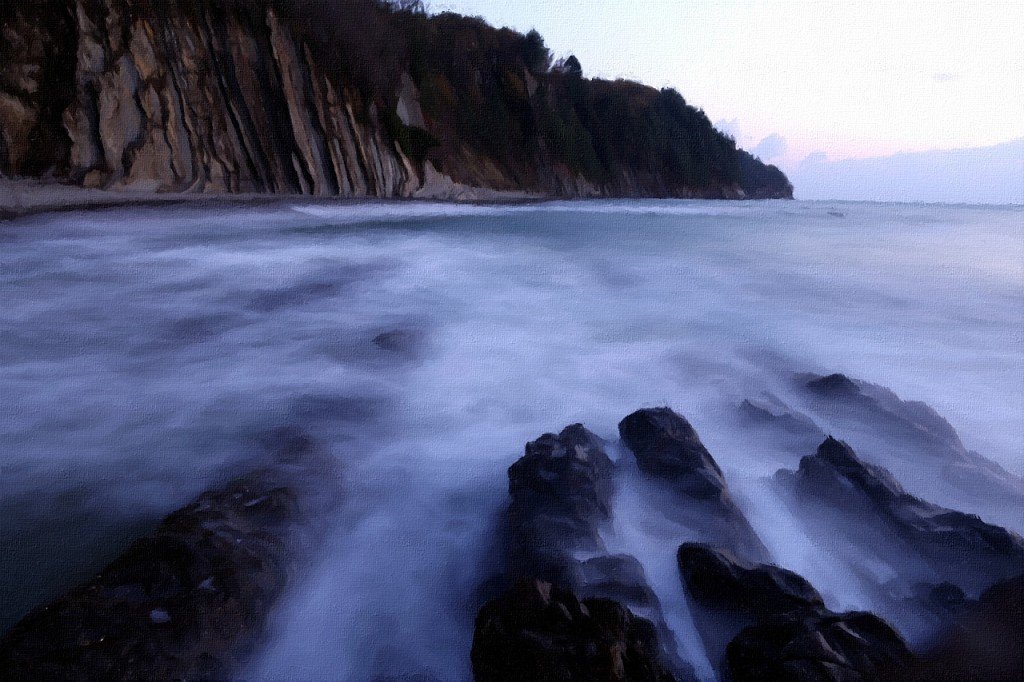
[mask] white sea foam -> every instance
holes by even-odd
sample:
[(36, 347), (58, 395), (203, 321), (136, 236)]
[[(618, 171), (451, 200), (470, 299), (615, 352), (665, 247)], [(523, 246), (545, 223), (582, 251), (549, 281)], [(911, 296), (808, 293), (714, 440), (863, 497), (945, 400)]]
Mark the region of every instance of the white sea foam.
[[(507, 500), (505, 470), (531, 438), (578, 421), (613, 441), (618, 420), (638, 407), (668, 404), (690, 419), (730, 480), (739, 501), (779, 561), (808, 575), (838, 608), (867, 605), (779, 503), (763, 479), (797, 456), (737, 432), (733, 414), (739, 401), (767, 389), (785, 397), (792, 371), (841, 371), (933, 405), (956, 426), (967, 445), (1020, 474), (1024, 399), (1024, 238), (1018, 209), (803, 202), (740, 203), (651, 201), (550, 203), (505, 207), (418, 203), (331, 205), (285, 203), (212, 209), (165, 207), (34, 216), (0, 226), (0, 273), (5, 299), (0, 312), (0, 433), (5, 434), (0, 496), (1, 625), (93, 571), (150, 522), (249, 464), (254, 434), (270, 425), (297, 424), (319, 439), (341, 463), (344, 504), (325, 535), (315, 564), (292, 591), (275, 617), (271, 639), (251, 671), (255, 678), (355, 679), (429, 671), (445, 680), (466, 678), (477, 587), (494, 559), (493, 523)], [(684, 604), (661, 545), (622, 522), (619, 541), (644, 562), (666, 606)], [(641, 509), (643, 498), (623, 496), (623, 509)], [(965, 498), (959, 506), (984, 513), (984, 505)], [(685, 630), (685, 614), (672, 612), (669, 622)], [(373, 340), (395, 331), (398, 345)], [(693, 632), (678, 635), (692, 651)]]

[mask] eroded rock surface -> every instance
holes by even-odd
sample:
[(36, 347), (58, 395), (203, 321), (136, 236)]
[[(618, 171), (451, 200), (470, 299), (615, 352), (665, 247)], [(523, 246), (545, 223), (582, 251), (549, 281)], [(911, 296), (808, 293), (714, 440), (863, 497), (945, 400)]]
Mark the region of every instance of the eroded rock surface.
[(919, 401), (904, 401), (889, 389), (837, 373), (826, 376), (808, 374), (797, 376), (799, 384), (814, 410), (851, 434), (858, 429), (884, 442), (893, 469), (907, 476), (921, 477), (924, 470), (929, 473), (921, 482), (931, 496), (941, 492), (935, 485), (940, 479), (954, 491), (951, 498), (961, 499), (965, 496), (977, 503), (986, 504), (996, 511), (1000, 508), (1019, 508), (1024, 506), (1024, 480), (976, 452), (967, 449), (952, 425), (927, 404)]
[(578, 600), (571, 592), (540, 580), (521, 582), (502, 597), (486, 604), (478, 615), (472, 651), (473, 672), (477, 682), (566, 681), (590, 680), (597, 681), (652, 681), (667, 682), (676, 678), (659, 663), (659, 647), (654, 626), (614, 601), (599, 599)]
[(682, 581), (697, 607), (697, 622), (713, 663), (720, 664), (730, 680), (819, 680), (823, 681), (874, 679), (883, 671), (903, 668), (911, 659), (911, 655), (902, 639), (890, 626), (873, 614), (858, 612), (835, 614), (826, 608), (820, 595), (805, 579), (793, 572), (776, 566), (743, 562), (726, 551), (702, 544), (688, 543), (679, 548), (678, 559)]
[(206, 492), (192, 503), (166, 517), (154, 532), (132, 543), (125, 552), (85, 584), (52, 603), (32, 611), (0, 641), (0, 670), (13, 679), (204, 679), (228, 677), (238, 669), (260, 639), (271, 607), (286, 587), (312, 511), (322, 510), (327, 499), (306, 489), (304, 475), (319, 463), (314, 443), (299, 430), (285, 428), (268, 431), (258, 439), (273, 453), (275, 465), (243, 476), (218, 489)]
[(619, 422), (619, 431), (621, 439), (633, 453), (641, 472), (666, 486), (677, 495), (678, 505), (673, 511), (683, 523), (698, 533), (704, 540), (728, 547), (742, 556), (756, 560), (768, 560), (768, 553), (730, 494), (721, 470), (688, 421), (667, 407), (640, 409)]
[(1024, 569), (1024, 540), (1013, 532), (983, 521), (977, 516), (941, 507), (907, 493), (886, 469), (863, 462), (848, 444), (829, 437), (819, 447), (815, 455), (803, 457), (797, 472), (779, 472), (779, 479), (793, 490), (800, 501), (814, 503), (817, 514), (825, 515), (824, 532), (852, 534), (851, 543), (890, 548), (889, 556), (897, 556), (908, 565), (915, 559), (927, 565), (938, 578), (933, 582), (947, 581), (974, 595), (998, 580), (1012, 576)]

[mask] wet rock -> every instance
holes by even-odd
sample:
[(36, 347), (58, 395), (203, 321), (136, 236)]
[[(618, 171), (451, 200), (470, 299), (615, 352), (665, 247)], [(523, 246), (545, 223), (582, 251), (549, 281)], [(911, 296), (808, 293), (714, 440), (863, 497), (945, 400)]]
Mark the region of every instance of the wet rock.
[(803, 457), (797, 472), (780, 471), (777, 478), (793, 491), (800, 502), (814, 504), (815, 515), (824, 515), (826, 519), (822, 533), (845, 533), (853, 536), (852, 541), (866, 541), (876, 549), (889, 547), (888, 556), (899, 558), (903, 569), (917, 559), (941, 579), (975, 595), (987, 585), (1020, 572), (1024, 566), (1024, 539), (1009, 530), (983, 521), (977, 516), (941, 507), (907, 493), (887, 470), (861, 461), (849, 445), (829, 436), (819, 447), (815, 455)]
[(932, 408), (923, 402), (902, 400), (889, 389), (840, 374), (824, 376), (806, 374), (796, 377), (814, 410), (844, 428), (862, 428), (884, 440), (889, 448), (887, 454), (897, 455), (890, 463), (906, 476), (914, 475), (919, 478), (922, 464), (940, 476), (929, 475), (921, 482), (928, 487), (928, 495), (937, 494), (932, 478), (942, 481), (956, 491), (949, 499), (962, 499), (964, 495), (997, 511), (1002, 507), (1024, 505), (1024, 479), (1007, 471), (996, 463), (965, 447), (955, 429)]
[(478, 614), (471, 656), (476, 682), (562, 681), (591, 680), (669, 681), (675, 679), (659, 662), (659, 648), (654, 626), (613, 601), (598, 599), (578, 600), (571, 592), (540, 580), (521, 582), (504, 596), (486, 604)]
[(727, 551), (699, 543), (685, 543), (679, 547), (677, 557), (680, 573), (691, 596), (699, 603), (710, 604), (719, 609), (727, 609), (757, 617), (803, 610), (816, 611), (824, 608), (821, 596), (802, 576), (789, 570), (768, 564), (754, 564), (742, 561)]
[(642, 409), (626, 417), (619, 424), (620, 438), (635, 455), (638, 467), (647, 477), (663, 483), (676, 495), (677, 505), (673, 513), (680, 521), (697, 532), (704, 540), (728, 547), (742, 556), (756, 560), (767, 560), (768, 553), (730, 494), (722, 472), (688, 421), (667, 407)]
[(794, 572), (772, 565), (746, 563), (721, 549), (688, 542), (679, 548), (678, 561), (683, 582), (696, 606), (696, 621), (711, 660), (720, 664), (730, 680), (827, 680), (872, 679), (881, 671), (904, 666), (910, 658), (910, 652), (898, 634), (878, 617), (867, 613), (834, 614), (825, 608), (822, 598), (809, 582)]
[(258, 639), (270, 605), (286, 585), (288, 565), (287, 544), (280, 539), (285, 527), (294, 522), (297, 508), (294, 492), (259, 473), (236, 481), (220, 490), (206, 493), (190, 505), (168, 516), (154, 533), (133, 543), (128, 550), (87, 584), (63, 598), (30, 614), (11, 630), (0, 645), (0, 667), (15, 677), (55, 679), (157, 679), (222, 677), (232, 670)]
[(560, 434), (545, 434), (526, 445), (525, 455), (508, 469), (510, 503), (508, 515), (511, 535), (512, 573), (517, 577), (538, 577), (570, 585), (577, 581), (566, 571), (573, 571), (576, 563), (572, 553), (579, 551), (599, 553), (605, 548), (598, 533), (598, 525), (609, 518), (612, 488), (611, 473), (614, 466), (605, 451), (603, 441), (578, 423), (564, 428)]
[(371, 341), (380, 349), (405, 355), (410, 355), (414, 353), (420, 345), (422, 341), (423, 333), (416, 330), (397, 329), (379, 333)]
[(508, 469), (510, 501), (508, 513), (509, 558), (511, 578), (518, 581), (538, 578), (570, 591), (579, 597), (610, 600), (651, 621), (665, 646), (659, 649), (659, 657), (669, 669), (688, 673), (688, 667), (675, 656), (673, 635), (665, 623), (659, 600), (649, 587), (642, 565), (633, 557), (622, 554), (608, 554), (598, 528), (610, 519), (614, 465), (606, 453), (604, 441), (580, 425), (574, 423), (557, 434), (545, 434), (526, 445), (524, 456)]
[(309, 514), (324, 510), (325, 498), (309, 492), (305, 487), (319, 463), (314, 442), (297, 428), (283, 427), (263, 432), (257, 440), (268, 452), (276, 466), (261, 469), (201, 495), (192, 503), (167, 516), (152, 533), (132, 543), (125, 552), (88, 582), (46, 606), (34, 610), (8, 632), (0, 642), (0, 670), (13, 679), (197, 679), (224, 678), (236, 671), (260, 639), (271, 607), (285, 588), (306, 534)]
[(619, 423), (620, 437), (633, 452), (641, 470), (652, 476), (666, 481), (686, 496), (698, 499), (719, 499), (726, 495), (726, 484), (720, 469), (689, 422), (668, 407), (637, 410)]
[(838, 614), (824, 613), (812, 615), (789, 614), (767, 619), (742, 631), (727, 647), (726, 659), (730, 679), (734, 682), (751, 682), (769, 680), (780, 682), (831, 682), (879, 679), (886, 671), (904, 669), (912, 659), (912, 655), (899, 635), (885, 622), (873, 614), (860, 612)]
[(971, 604), (955, 625), (908, 670), (895, 670), (888, 675), (890, 679), (929, 681), (1016, 681), (1024, 678), (1024, 573), (1013, 578), (998, 582), (983, 592), (978, 601)]

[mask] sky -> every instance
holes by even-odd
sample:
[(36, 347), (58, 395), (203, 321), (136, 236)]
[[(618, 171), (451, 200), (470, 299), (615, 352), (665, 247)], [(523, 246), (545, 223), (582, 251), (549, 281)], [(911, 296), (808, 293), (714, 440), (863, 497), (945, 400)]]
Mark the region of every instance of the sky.
[(795, 0), (716, 0), (432, 0), (431, 11), (451, 10), (484, 17), (489, 23), (525, 31), (536, 27), (556, 56), (577, 55), (587, 76), (634, 79), (658, 87), (674, 87), (693, 105), (703, 109), (718, 128), (733, 135), (740, 145), (793, 174), (809, 158), (816, 163), (934, 150), (986, 147), (1024, 137), (1024, 0), (842, 2)]

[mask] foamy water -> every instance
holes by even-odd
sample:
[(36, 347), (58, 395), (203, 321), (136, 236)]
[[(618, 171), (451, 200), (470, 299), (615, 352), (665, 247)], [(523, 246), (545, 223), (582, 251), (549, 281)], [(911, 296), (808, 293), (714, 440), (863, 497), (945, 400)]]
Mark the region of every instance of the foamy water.
[[(248, 466), (253, 434), (273, 425), (297, 424), (321, 440), (340, 463), (344, 501), (312, 564), (278, 610), (267, 647), (252, 665), (253, 678), (365, 679), (376, 674), (432, 673), (443, 679), (466, 679), (477, 586), (499, 558), (491, 535), (506, 499), (506, 471), (527, 440), (577, 421), (613, 441), (619, 419), (639, 407), (668, 404), (693, 422), (776, 560), (806, 573), (836, 607), (869, 607), (773, 497), (762, 478), (796, 459), (738, 431), (733, 414), (740, 400), (768, 389), (785, 397), (792, 372), (841, 372), (890, 387), (904, 398), (928, 401), (956, 427), (967, 446), (1021, 474), (1024, 415), (1024, 209), (808, 202), (603, 201), (503, 207), (409, 203), (341, 205), (292, 204), (216, 209), (169, 207), (38, 215), (1, 225), (0, 266), (5, 305), (0, 309), (0, 430), (4, 442), (0, 491), (0, 628), (95, 570), (159, 517)], [(638, 554), (665, 606), (686, 604), (663, 555), (673, 531), (643, 523), (643, 493), (626, 485), (615, 504), (622, 512), (608, 543)], [(684, 654), (694, 646), (684, 613), (669, 616)], [(959, 500), (958, 507), (987, 516), (983, 501)]]

